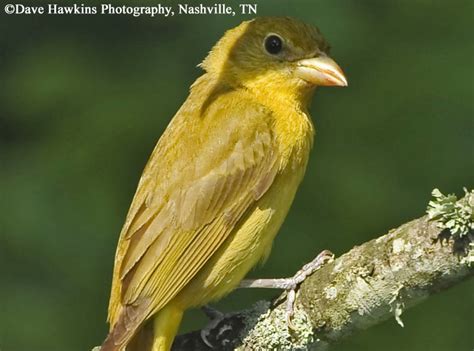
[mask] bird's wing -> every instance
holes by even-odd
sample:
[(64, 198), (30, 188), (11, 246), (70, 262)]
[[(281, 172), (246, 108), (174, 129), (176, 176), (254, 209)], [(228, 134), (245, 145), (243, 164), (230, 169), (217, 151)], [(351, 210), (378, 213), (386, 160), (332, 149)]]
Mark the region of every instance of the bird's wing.
[[(120, 311), (127, 306), (133, 306), (127, 313), (144, 316), (158, 310), (168, 303), (193, 277), (226, 239), (246, 210), (267, 191), (274, 179), (278, 168), (275, 141), (271, 129), (272, 115), (260, 106), (247, 102), (235, 103), (231, 97), (212, 105), (224, 107), (220, 108), (211, 106), (203, 116), (193, 118), (193, 113), (179, 111), (157, 145), (144, 171), (120, 237), (115, 261), (114, 280), (109, 308), (109, 318), (112, 326), (118, 320)], [(141, 303), (147, 311), (136, 312)]]

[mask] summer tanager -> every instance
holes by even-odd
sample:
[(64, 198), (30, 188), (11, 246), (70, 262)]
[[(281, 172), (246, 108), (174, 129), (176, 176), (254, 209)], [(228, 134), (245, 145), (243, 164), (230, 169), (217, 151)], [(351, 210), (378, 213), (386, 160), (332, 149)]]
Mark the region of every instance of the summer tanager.
[(189, 96), (174, 117), (158, 142), (143, 172), (120, 236), (116, 253), (108, 317), (110, 332), (102, 346), (102, 351), (169, 351), (185, 310), (221, 298), (235, 288), (253, 266), (268, 256), (275, 236), (286, 216), (304, 174), (313, 140), (314, 129), (308, 112), (308, 106), (316, 86), (346, 86), (347, 82), (340, 68), (328, 55), (328, 45), (317, 28), (290, 18), (267, 17), (244, 22), (224, 35), (201, 64), (205, 73), (192, 84)]

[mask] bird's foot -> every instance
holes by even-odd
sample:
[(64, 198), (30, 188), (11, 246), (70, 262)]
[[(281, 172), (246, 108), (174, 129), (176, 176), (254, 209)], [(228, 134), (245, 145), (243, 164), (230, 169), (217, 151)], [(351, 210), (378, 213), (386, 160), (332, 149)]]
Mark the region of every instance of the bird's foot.
[(219, 325), (223, 320), (231, 316), (231, 314), (226, 314), (219, 311), (208, 305), (206, 305), (200, 308), (206, 315), (210, 321), (206, 327), (201, 330), (200, 335), (202, 340), (205, 344), (211, 348), (214, 348), (214, 345), (207, 339), (213, 329)]
[(287, 294), (286, 311), (286, 320), (287, 324), (290, 329), (295, 329), (291, 320), (294, 313), (294, 305), (296, 297), (296, 292), (300, 284), (310, 275), (327, 263), (331, 262), (334, 258), (334, 254), (328, 250), (324, 250), (312, 261), (306, 264), (291, 278), (267, 279), (257, 279), (253, 280), (249, 279), (242, 280), (239, 286), (241, 288), (273, 288), (286, 290)]

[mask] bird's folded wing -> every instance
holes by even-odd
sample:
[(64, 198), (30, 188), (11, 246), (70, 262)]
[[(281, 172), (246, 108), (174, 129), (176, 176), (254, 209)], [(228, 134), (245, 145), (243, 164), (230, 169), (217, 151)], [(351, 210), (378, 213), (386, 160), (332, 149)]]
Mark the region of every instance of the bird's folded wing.
[(109, 319), (112, 325), (117, 321), (118, 315), (123, 306), (137, 306), (142, 302), (147, 301), (146, 313), (151, 313), (163, 307), (186, 285), (223, 243), (247, 209), (267, 191), (274, 179), (278, 168), (275, 142), (271, 129), (271, 115), (260, 107), (247, 103), (237, 109), (209, 109), (204, 116), (195, 117), (184, 112), (178, 113), (157, 145), (145, 169), (121, 234), (115, 261), (114, 280), (109, 308)]

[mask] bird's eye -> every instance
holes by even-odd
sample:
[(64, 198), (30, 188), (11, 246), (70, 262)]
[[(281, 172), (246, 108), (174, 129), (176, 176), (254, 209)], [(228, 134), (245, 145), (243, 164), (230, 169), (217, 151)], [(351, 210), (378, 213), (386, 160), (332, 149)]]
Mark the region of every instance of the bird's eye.
[(273, 34), (268, 36), (265, 40), (264, 45), (267, 52), (273, 55), (275, 55), (281, 52), (283, 45), (282, 39), (278, 36)]

